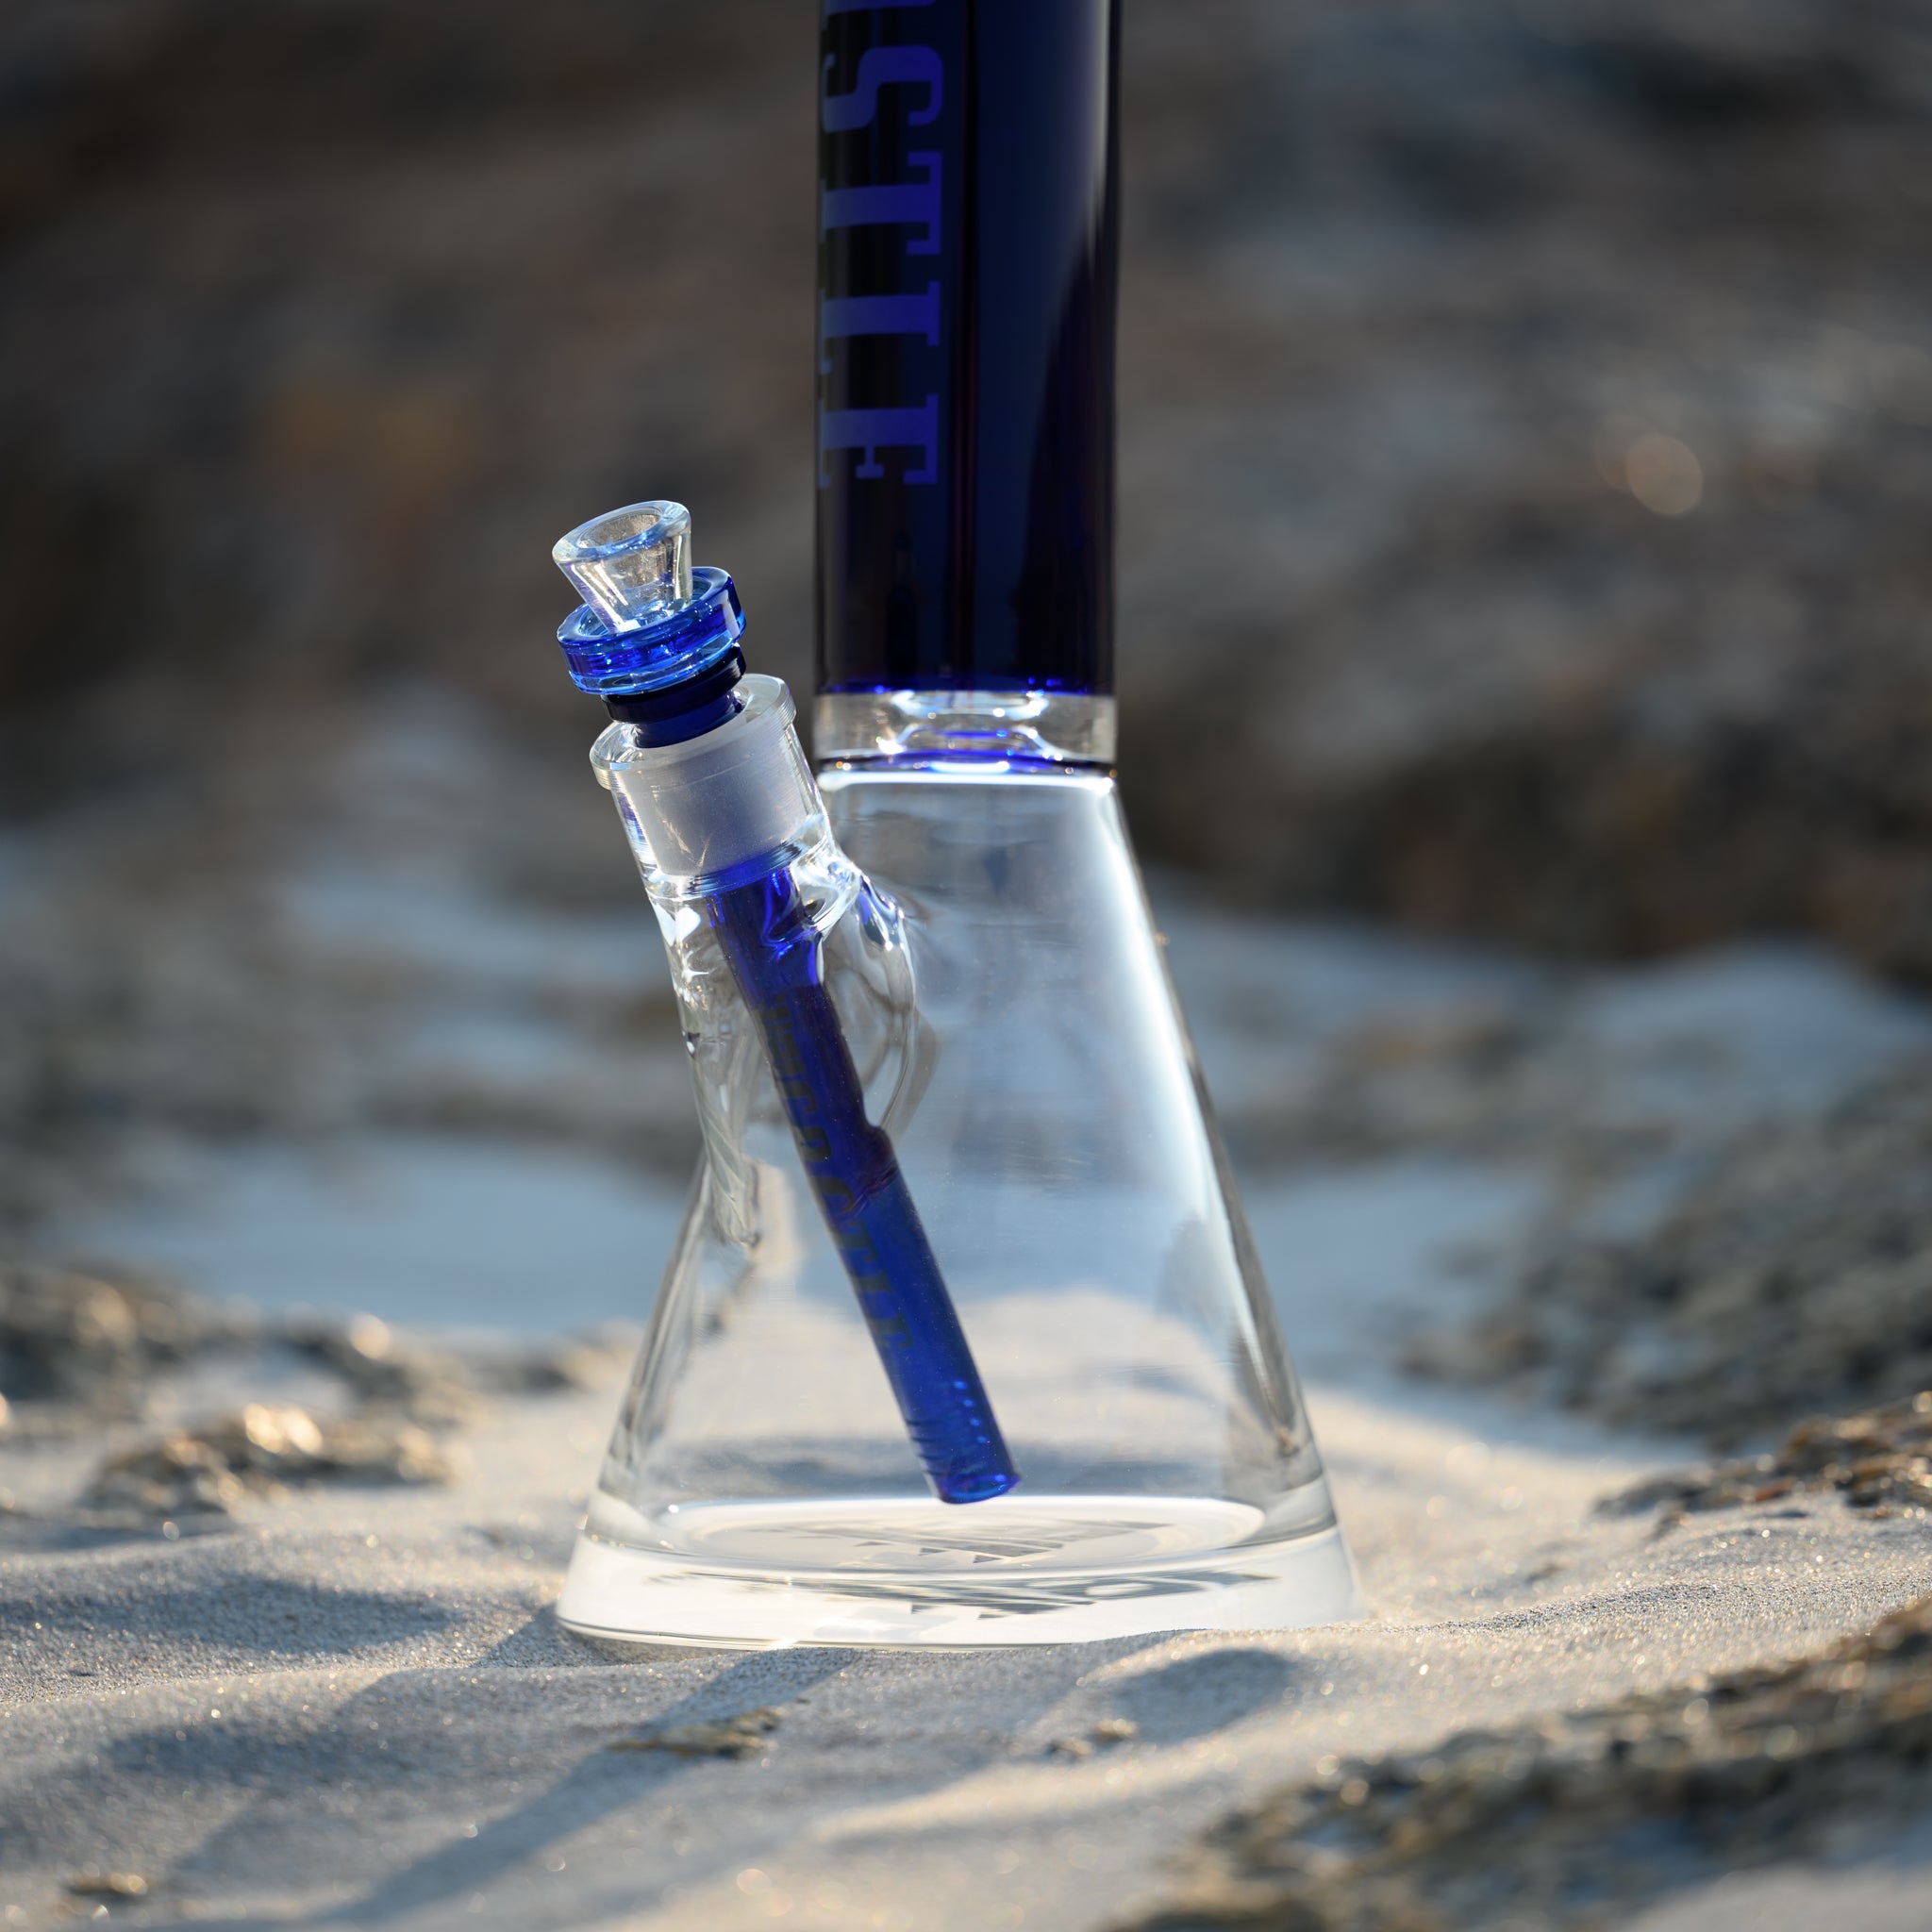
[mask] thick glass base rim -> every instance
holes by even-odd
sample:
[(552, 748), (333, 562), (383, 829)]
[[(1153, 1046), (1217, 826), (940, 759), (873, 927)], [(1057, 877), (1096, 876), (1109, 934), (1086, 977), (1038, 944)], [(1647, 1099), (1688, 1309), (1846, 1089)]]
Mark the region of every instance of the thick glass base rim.
[(938, 1577), (922, 1586), (892, 1576), (727, 1573), (585, 1534), (579, 1537), (557, 1611), (559, 1624), (578, 1637), (616, 1646), (683, 1645), (734, 1650), (788, 1647), (973, 1649), (1092, 1641), (1196, 1630), (1282, 1630), (1357, 1620), (1365, 1608), (1344, 1538), (1333, 1523), (1324, 1528), (1143, 1567), (1012, 1578), (977, 1585)]
[[(928, 1559), (948, 1544), (970, 1551), (981, 1580), (1047, 1582), (1145, 1574), (1291, 1542), (1338, 1525), (1326, 1474), (1319, 1474), (1277, 1500), (1273, 1510), (1225, 1498), (1092, 1492), (1039, 1497), (1024, 1489), (974, 1507), (943, 1506), (929, 1495), (751, 1498), (696, 1506), (706, 1531), (696, 1540), (681, 1542), (663, 1536), (665, 1524), (599, 1491), (578, 1533), (591, 1542), (702, 1571), (722, 1580), (773, 1580), (834, 1588), (858, 1572), (872, 1584), (896, 1582), (923, 1591), (960, 1572), (941, 1562), (895, 1562), (880, 1557), (888, 1538), (913, 1535)], [(851, 1536), (857, 1519), (865, 1549), (847, 1549), (848, 1560), (810, 1564), (796, 1560), (797, 1542), (790, 1541), (778, 1562), (769, 1542), (750, 1553), (729, 1536), (735, 1526), (830, 1539)], [(1152, 1542), (1130, 1533), (1148, 1530), (1150, 1511), (1166, 1535)], [(1124, 1529), (1131, 1539), (1104, 1557), (1097, 1550)], [(935, 1519), (958, 1532), (932, 1545)], [(990, 1531), (997, 1558), (984, 1541)]]

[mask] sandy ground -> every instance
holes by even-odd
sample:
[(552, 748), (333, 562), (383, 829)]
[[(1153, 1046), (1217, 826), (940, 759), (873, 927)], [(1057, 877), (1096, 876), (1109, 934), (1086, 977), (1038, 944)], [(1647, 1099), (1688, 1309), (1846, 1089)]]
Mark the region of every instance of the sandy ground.
[[(207, 1534), (81, 1529), (70, 1505), (101, 1454), (97, 1437), (0, 1448), (0, 1903), (4, 1924), (364, 1924), (596, 1927), (1107, 1928), (1159, 1901), (1204, 1827), (1334, 1756), (1370, 1755), (1808, 1652), (1932, 1590), (1932, 1521), (1864, 1516), (1825, 1496), (1713, 1512), (1659, 1535), (1656, 1514), (1593, 1514), (1604, 1493), (1696, 1453), (1692, 1443), (1607, 1433), (1542, 1410), (1404, 1379), (1393, 1343), (1479, 1301), (1497, 1265), (1557, 1210), (1616, 1225), (1655, 1210), (1662, 1174), (1707, 1130), (1815, 1108), (1932, 1039), (1928, 1011), (1800, 951), (1752, 951), (1560, 985), (1538, 968), (1330, 930), (1223, 921), (1169, 894), (1174, 958), (1247, 1176), (1252, 1214), (1373, 1610), (1364, 1623), (1296, 1633), (1189, 1635), (1013, 1653), (595, 1651), (559, 1630), (552, 1608), (617, 1391), (506, 1397), (453, 1441), (464, 1473), (441, 1490), (325, 1490), (251, 1504)], [(661, 1254), (677, 1190), (568, 1142), (521, 1142), (468, 1125), (460, 1134), (365, 1124), (331, 1138), (266, 1135), (242, 1152), (156, 1141), (141, 1155), (145, 1179), (56, 1224), (47, 1244), (167, 1261), (206, 1290), (271, 1305), (337, 1299), (405, 1320), (579, 1324), (614, 1314), (612, 1255)], [(561, 1022), (515, 1035), (508, 1004), (563, 969), (621, 984), (645, 955), (609, 920), (524, 934), (516, 960), (474, 919), (361, 924), (436, 979), (444, 1058), (465, 1052), (498, 1117), (517, 1091), (600, 1118)], [(1932, 1845), (1903, 1825), (1881, 1857), (1708, 1880), (1652, 1909), (1643, 1930), (1932, 1925)], [(1337, 1088), (1334, 1049), (1401, 1024), (1416, 1037), (1488, 1001), (1542, 1016), (1525, 1073), (1471, 1098), (1425, 1053)], [(769, 1707), (777, 1722), (744, 1757), (684, 1756), (611, 1744)], [(242, 1365), (203, 1367), (175, 1403), (213, 1411), (270, 1391)], [(518, 1274), (541, 1251), (558, 1286), (534, 1319)], [(74, 1891), (101, 1873), (138, 1874), (144, 1896)], [(1591, 1182), (1592, 1148), (1639, 1148)]]
[[(189, 1922), (716, 1927), (768, 1924), (912, 1928), (1101, 1927), (1161, 1892), (1169, 1860), (1214, 1817), (1338, 1754), (1421, 1746), (1457, 1727), (1515, 1720), (1802, 1651), (1867, 1624), (1932, 1585), (1932, 1528), (1920, 1519), (1862, 1523), (1838, 1504), (1725, 1512), (1658, 1539), (1649, 1519), (1592, 1517), (1598, 1494), (1643, 1467), (1642, 1458), (1533, 1427), (1485, 1435), (1328, 1388), (1312, 1401), (1374, 1614), (1356, 1626), (934, 1657), (819, 1649), (749, 1655), (658, 1649), (620, 1661), (561, 1633), (551, 1610), (609, 1395), (518, 1400), (466, 1438), (470, 1473), (449, 1491), (340, 1491), (263, 1507), (225, 1533), (14, 1550), (5, 1557), (4, 1905), (9, 1924), (56, 1924), (77, 1874), (120, 1870), (148, 1877), (147, 1898), (110, 1904), (112, 1919), (151, 1926)], [(1654, 1914), (1647, 1925), (1834, 1926), (1932, 1922), (1932, 1868), (1901, 1861), (1727, 1886)], [(762, 1750), (736, 1760), (608, 1749), (646, 1723), (688, 1724), (769, 1706), (780, 1715)], [(12, 1457), (18, 1500), (55, 1499), (85, 1451)], [(1125, 1718), (1137, 1735), (1074, 1758), (1054, 1746)]]

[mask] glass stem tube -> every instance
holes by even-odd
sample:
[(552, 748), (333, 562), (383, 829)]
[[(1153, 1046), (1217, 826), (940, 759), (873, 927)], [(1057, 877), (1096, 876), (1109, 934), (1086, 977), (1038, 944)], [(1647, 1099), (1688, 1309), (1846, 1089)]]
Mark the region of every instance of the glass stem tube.
[(707, 896), (704, 911), (756, 1025), (809, 1184), (858, 1301), (911, 1440), (936, 1494), (945, 1503), (967, 1504), (1005, 1493), (1020, 1481), (888, 1133), (869, 1119), (859, 1076), (822, 972), (822, 941), (783, 870)]
[[(573, 679), (612, 709), (616, 748), (601, 738), (592, 761), (617, 799), (653, 898), (668, 877), (685, 880), (753, 1022), (808, 1179), (928, 1481), (942, 1503), (969, 1504), (1006, 1493), (1020, 1482), (890, 1137), (868, 1117), (863, 1084), (826, 980), (824, 941), (789, 868), (805, 834), (824, 825), (823, 803), (792, 725), (793, 707), (781, 682), (743, 675), (741, 609), (728, 574), (690, 565), (690, 512), (670, 500), (650, 499), (592, 519), (558, 541), (552, 556), (585, 600), (558, 632)], [(665, 929), (675, 964), (675, 920)]]

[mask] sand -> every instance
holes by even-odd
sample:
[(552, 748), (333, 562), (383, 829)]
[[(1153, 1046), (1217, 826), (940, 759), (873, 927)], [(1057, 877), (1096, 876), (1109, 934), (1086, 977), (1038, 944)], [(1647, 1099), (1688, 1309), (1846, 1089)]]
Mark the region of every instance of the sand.
[[(0, 1438), (0, 1924), (276, 1924), (715, 1928), (769, 1924), (944, 1932), (1023, 1925), (1083, 1932), (1135, 1924), (1181, 1892), (1204, 1831), (1338, 1757), (1369, 1757), (1814, 1651), (1932, 1590), (1932, 1522), (1811, 1493), (1701, 1513), (1660, 1532), (1658, 1512), (1597, 1513), (1601, 1497), (1696, 1457), (1702, 1444), (1582, 1423), (1535, 1394), (1416, 1381), (1400, 1372), (1404, 1339), (1476, 1315), (1551, 1225), (1639, 1226), (1722, 1134), (1821, 1110), (1932, 1041), (1932, 1013), (1807, 953), (1771, 948), (1568, 982), (1535, 965), (1329, 929), (1221, 920), (1168, 894), (1173, 952), (1243, 1170), (1258, 1237), (1373, 1610), (1366, 1622), (1303, 1632), (1188, 1635), (1007, 1653), (597, 1651), (558, 1629), (552, 1607), (617, 1395), (613, 1382), (550, 1394), (504, 1394), (447, 1439), (460, 1473), (447, 1487), (330, 1488), (244, 1500), (211, 1526), (89, 1527), (74, 1506), (103, 1455), (145, 1424)], [(519, 1092), (558, 1118), (610, 1119), (571, 1077), (570, 1010), (517, 1058), (508, 1021), (563, 970), (621, 989), (633, 954), (609, 919), (523, 918), (518, 959), (477, 940), (509, 924), (485, 908), (445, 927), (368, 921), (403, 989), (409, 948), (440, 999), (437, 1050), (483, 1100), (453, 1128), (375, 1099), (327, 1137), (270, 1126), (239, 1150), (151, 1135), (77, 1206), (41, 1224), (40, 1250), (151, 1259), (270, 1309), (326, 1296), (429, 1324), (461, 1308), (491, 1325), (621, 1315), (608, 1284), (664, 1238), (677, 1186), (567, 1141), (515, 1138)], [(1932, 1848), (1904, 1817), (1855, 1857), (1737, 1877), (1696, 1865), (1636, 1924), (1772, 1931), (1932, 1924)], [(325, 1404), (329, 1378), (241, 1357), (199, 1360), (159, 1405), (189, 1418), (264, 1396)], [(1527, 1041), (1464, 1079), (1459, 1041), (1500, 1009)], [(519, 1291), (514, 1234), (554, 1264), (541, 1307)]]
[[(1807, 1650), (1869, 1624), (1932, 1581), (1932, 1529), (1919, 1517), (1868, 1523), (1839, 1505), (1721, 1512), (1658, 1538), (1651, 1519), (1592, 1516), (1593, 1500), (1648, 1465), (1600, 1445), (1422, 1419), (1331, 1388), (1311, 1398), (1374, 1614), (1356, 1626), (934, 1657), (832, 1650), (740, 1654), (657, 1649), (619, 1661), (561, 1633), (551, 1610), (609, 1393), (514, 1399), (463, 1439), (470, 1472), (449, 1491), (334, 1491), (263, 1507), (220, 1534), (113, 1538), (34, 1550), (24, 1528), (5, 1559), (4, 1883), (7, 1923), (55, 1924), (82, 1874), (138, 1873), (147, 1896), (108, 1902), (114, 1921), (620, 1926), (1101, 1927), (1142, 1908), (1172, 1885), (1172, 1859), (1215, 1817), (1339, 1754), (1372, 1754)], [(651, 1725), (688, 1725), (767, 1707), (779, 1720), (751, 1756), (695, 1757), (608, 1748)], [(1755, 1923), (1780, 1928), (1844, 1924), (1844, 1878), (1813, 1879), (1760, 1897)], [(86, 1455), (75, 1448), (10, 1457), (18, 1501), (53, 1500)], [(1859, 1867), (1859, 1897), (1894, 1891), (1932, 1916), (1932, 1869)]]

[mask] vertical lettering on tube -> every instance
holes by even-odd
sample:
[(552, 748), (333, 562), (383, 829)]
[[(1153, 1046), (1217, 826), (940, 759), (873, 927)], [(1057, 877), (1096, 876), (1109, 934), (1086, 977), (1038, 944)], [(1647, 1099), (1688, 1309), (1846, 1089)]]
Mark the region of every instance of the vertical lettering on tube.
[(821, 691), (1045, 688), (1105, 694), (1111, 681), (1118, 0), (822, 0), (819, 203), (817, 622)]

